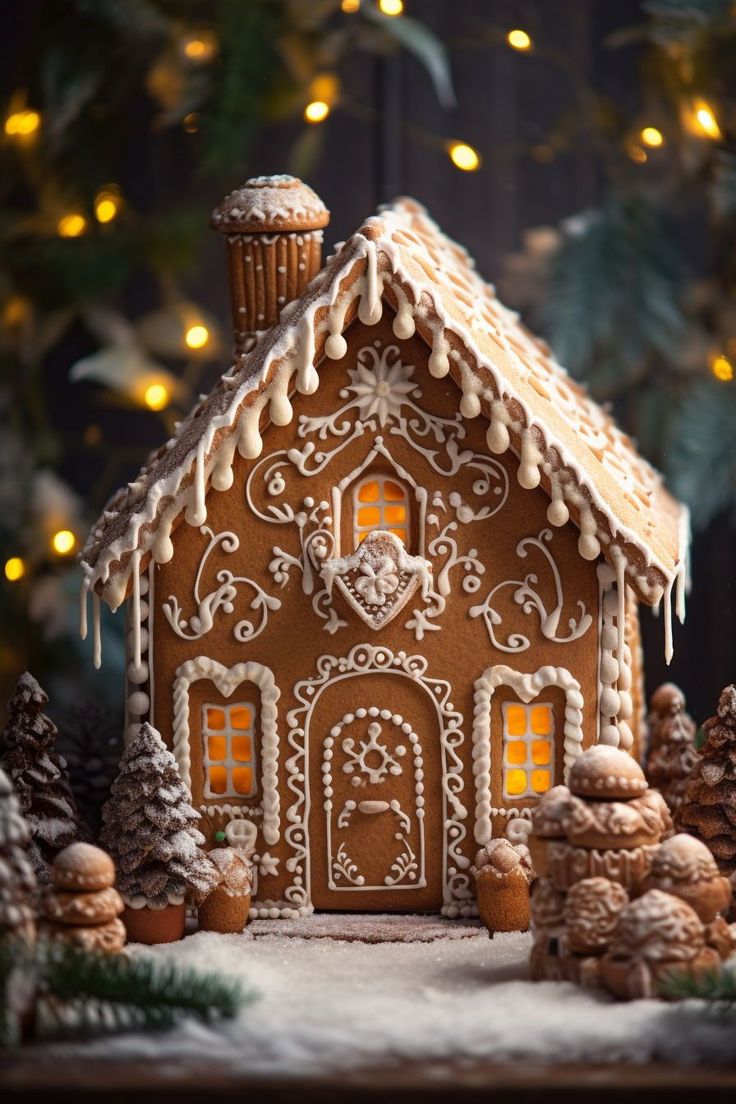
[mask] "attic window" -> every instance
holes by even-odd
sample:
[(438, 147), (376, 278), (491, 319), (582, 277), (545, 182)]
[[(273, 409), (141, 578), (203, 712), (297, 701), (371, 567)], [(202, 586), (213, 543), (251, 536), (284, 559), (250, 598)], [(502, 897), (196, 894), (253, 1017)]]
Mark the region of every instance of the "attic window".
[(408, 544), (409, 526), (408, 496), (406, 488), (393, 477), (381, 474), (374, 474), (366, 477), (355, 485), (353, 493), (354, 545), (356, 549), (368, 533), (377, 530), (386, 530), (392, 533), (405, 544)]
[(514, 701), (504, 703), (502, 710), (503, 716), (503, 798), (518, 798), (540, 796), (552, 787), (554, 719), (553, 709), (551, 703), (538, 703), (528, 704)]
[(204, 797), (208, 798), (253, 796), (256, 792), (255, 764), (255, 741), (256, 707), (251, 703), (234, 703), (230, 705), (204, 704), (203, 709), (204, 771), (205, 778)]

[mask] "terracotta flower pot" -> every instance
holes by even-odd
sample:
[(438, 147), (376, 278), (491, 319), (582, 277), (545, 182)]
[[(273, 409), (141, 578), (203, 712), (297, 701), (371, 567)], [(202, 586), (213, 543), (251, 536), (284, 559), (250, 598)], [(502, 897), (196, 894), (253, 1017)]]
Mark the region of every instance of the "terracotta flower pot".
[(223, 933), (237, 933), (242, 932), (248, 922), (251, 899), (251, 894), (232, 895), (222, 887), (217, 887), (199, 906), (198, 913), (199, 929)]
[(128, 941), (146, 944), (154, 944), (175, 942), (183, 938), (186, 918), (186, 906), (183, 902), (179, 904), (171, 904), (159, 910), (147, 907), (137, 908), (125, 907), (122, 918), (127, 933)]
[(520, 871), (500, 878), (489, 871), (486, 875), (482, 871), (476, 879), (476, 886), (479, 917), (490, 933), (512, 931), (527, 931), (530, 923), (529, 888), (526, 879)]

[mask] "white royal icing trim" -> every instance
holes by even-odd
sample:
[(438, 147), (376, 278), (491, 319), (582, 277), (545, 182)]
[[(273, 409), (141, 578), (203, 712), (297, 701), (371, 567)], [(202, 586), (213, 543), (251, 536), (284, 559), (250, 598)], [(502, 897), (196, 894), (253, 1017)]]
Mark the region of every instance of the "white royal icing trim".
[(273, 673), (268, 667), (253, 661), (239, 663), (228, 669), (215, 660), (204, 656), (199, 656), (185, 662), (177, 668), (173, 689), (174, 716), (173, 721), (173, 750), (183, 782), (191, 791), (190, 720), (189, 689), (192, 683), (199, 680), (210, 680), (225, 697), (230, 697), (243, 682), (251, 682), (259, 688), (261, 696), (261, 780), (263, 819), (262, 830), (265, 841), (270, 845), (277, 843), (280, 837), (280, 801), (278, 785), (278, 758), (279, 752), (277, 703), (281, 693), (276, 685)]
[(494, 690), (500, 685), (509, 686), (523, 702), (528, 704), (546, 688), (551, 686), (562, 688), (566, 697), (564, 732), (564, 760), (565, 778), (570, 767), (582, 750), (583, 732), (583, 699), (579, 683), (567, 669), (562, 667), (545, 666), (532, 673), (523, 673), (504, 665), (498, 665), (487, 668), (475, 683), (475, 703), (472, 741), (473, 747), (472, 755), (476, 797), (475, 840), (483, 846), (492, 838), (492, 816), (494, 812), (491, 802), (492, 773), (491, 703)]

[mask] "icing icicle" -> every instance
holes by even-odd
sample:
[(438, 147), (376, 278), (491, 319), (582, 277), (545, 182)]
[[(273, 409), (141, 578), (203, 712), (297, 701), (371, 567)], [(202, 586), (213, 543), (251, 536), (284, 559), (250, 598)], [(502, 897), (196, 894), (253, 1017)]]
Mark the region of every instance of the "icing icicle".
[(262, 403), (244, 408), (240, 418), (238, 437), (238, 450), (243, 459), (254, 459), (261, 455), (263, 444), (259, 426)]
[(194, 480), (193, 489), (194, 499), (185, 512), (186, 521), (192, 526), (201, 526), (206, 522), (207, 514), (205, 496), (206, 483), (205, 464), (205, 451), (206, 437), (203, 437), (198, 444), (194, 468)]
[(527, 428), (522, 432), (521, 453), (520, 463), (517, 473), (518, 482), (524, 488), (529, 490), (538, 486), (541, 480), (541, 475), (539, 467), (542, 457), (534, 441), (531, 430)]
[(81, 640), (86, 640), (88, 633), (88, 620), (87, 616), (88, 598), (90, 587), (90, 580), (86, 575), (82, 581), (80, 589), (79, 631)]
[(141, 602), (140, 571), (141, 555), (140, 551), (136, 551), (133, 555), (132, 559), (133, 581), (132, 602), (134, 666), (137, 672), (141, 665)]
[(671, 579), (666, 586), (663, 599), (664, 615), (664, 633), (665, 637), (664, 646), (664, 652), (667, 665), (669, 665), (673, 656), (672, 608), (672, 600), (673, 580)]
[(366, 247), (367, 270), (364, 278), (358, 313), (361, 322), (367, 325), (375, 325), (380, 319), (382, 314), (381, 303), (381, 291), (379, 284), (377, 265), (377, 255), (375, 243), (368, 241)]
[(101, 620), (100, 597), (94, 590), (92, 595), (93, 607), (93, 664), (96, 669), (100, 669), (102, 653), (101, 650)]
[(683, 562), (679, 567), (676, 579), (676, 610), (678, 619), (681, 624), (684, 624), (686, 616), (686, 602), (687, 570), (686, 566)]

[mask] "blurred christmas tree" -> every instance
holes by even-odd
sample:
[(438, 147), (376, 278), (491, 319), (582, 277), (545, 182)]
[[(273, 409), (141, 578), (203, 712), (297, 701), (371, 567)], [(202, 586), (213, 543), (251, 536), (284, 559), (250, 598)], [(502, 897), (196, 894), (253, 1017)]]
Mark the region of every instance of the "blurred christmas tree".
[[(588, 383), (596, 399), (611, 401), (624, 427), (637, 438), (645, 454), (666, 472), (673, 490), (690, 506), (695, 526), (702, 527), (722, 511), (736, 511), (736, 251), (736, 90), (733, 79), (736, 50), (736, 18), (731, 0), (644, 0), (644, 23), (619, 30), (605, 44), (612, 49), (636, 49), (640, 87), (634, 90), (642, 109), (635, 117), (573, 73), (578, 100), (574, 121), (563, 119), (545, 147), (551, 157), (591, 138), (605, 184), (599, 206), (570, 216), (558, 230), (544, 228), (527, 234), (524, 253), (510, 257), (507, 278), (511, 294), (547, 335), (561, 363)], [(552, 56), (546, 59), (567, 71), (570, 61)], [(534, 52), (545, 59), (544, 42)]]
[[(106, 670), (94, 677), (76, 639), (75, 557), (89, 521), (144, 454), (139, 439), (119, 448), (97, 422), (65, 430), (54, 404), (58, 349), (64, 376), (68, 378), (70, 350), (80, 349), (70, 377), (100, 384), (100, 420), (110, 422), (131, 408), (147, 408), (165, 424), (153, 436), (160, 439), (192, 404), (216, 362), (221, 372), (228, 355), (214, 319), (185, 292), (185, 282), (206, 233), (206, 195), (214, 199), (248, 173), (250, 151), (260, 131), (301, 120), (288, 168), (306, 175), (320, 155), (324, 129), (318, 126), (335, 107), (359, 112), (342, 91), (339, 74), (358, 53), (380, 57), (405, 48), (423, 63), (441, 101), (450, 103), (452, 92), (445, 50), (420, 21), (403, 17), (399, 0), (325, 0), (75, 0), (60, 5), (48, 1), (29, 5), (5, 80), (18, 80), (5, 104), (0, 161), (0, 414), (4, 426), (0, 462), (0, 623), (11, 628), (0, 646), (0, 692), (28, 665), (48, 682), (59, 707), (84, 689), (117, 702), (123, 662), (121, 619), (104, 618)], [(156, 144), (178, 160), (177, 203), (155, 203)], [(86, 506), (62, 477), (71, 456), (95, 478), (85, 486)], [(131, 147), (142, 152), (131, 166)]]

